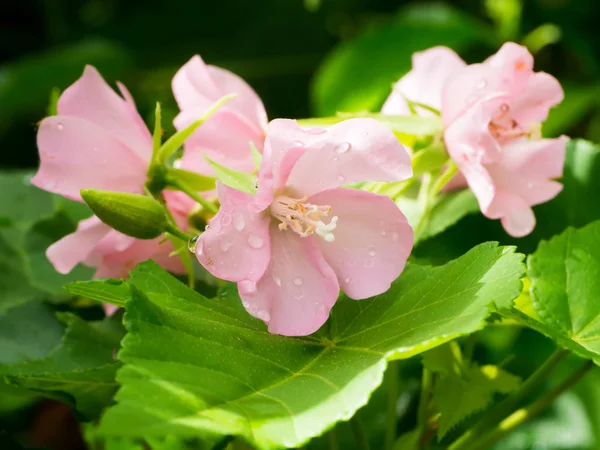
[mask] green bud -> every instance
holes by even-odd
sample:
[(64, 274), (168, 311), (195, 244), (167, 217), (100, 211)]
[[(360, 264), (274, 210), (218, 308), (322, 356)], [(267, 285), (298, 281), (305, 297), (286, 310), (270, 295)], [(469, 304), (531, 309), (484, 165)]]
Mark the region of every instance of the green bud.
[(97, 217), (103, 222), (123, 234), (140, 239), (155, 239), (167, 230), (167, 218), (163, 206), (152, 197), (136, 194), (88, 189), (82, 189), (81, 196)]

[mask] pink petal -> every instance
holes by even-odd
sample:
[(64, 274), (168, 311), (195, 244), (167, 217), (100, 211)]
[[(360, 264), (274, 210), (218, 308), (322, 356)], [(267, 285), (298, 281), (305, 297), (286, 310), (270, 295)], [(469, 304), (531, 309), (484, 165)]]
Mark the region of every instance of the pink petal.
[(243, 304), (249, 313), (266, 322), (271, 333), (293, 336), (301, 336), (311, 334), (320, 328), (329, 316), (329, 311), (336, 302), (339, 292), (339, 285), (333, 269), (328, 265), (312, 240), (300, 237), (292, 232), (279, 230), (276, 225), (272, 225), (270, 230), (271, 236), (271, 260), (268, 268), (264, 275), (254, 286), (252, 282), (243, 282), (238, 285)]
[(562, 176), (565, 154), (566, 136), (555, 139), (529, 140), (525, 139), (511, 141), (502, 147), (502, 163), (489, 165), (487, 169), (494, 181), (497, 190), (509, 192), (518, 196), (531, 206), (545, 202), (555, 197), (562, 189), (562, 184), (549, 180)]
[(122, 251), (117, 251), (115, 247), (111, 247), (110, 243), (115, 241), (118, 237), (119, 233), (113, 231), (101, 245), (93, 250), (95, 254), (90, 256), (86, 262), (90, 265), (90, 258), (95, 260), (93, 266), (98, 268), (94, 276), (96, 278), (120, 278), (127, 277), (130, 271), (138, 264), (149, 259), (153, 259), (166, 270), (175, 273), (185, 273), (185, 269), (178, 256), (168, 256), (173, 250), (172, 245), (168, 242), (161, 243), (162, 237), (151, 240), (136, 240), (126, 249)]
[(545, 179), (558, 178), (562, 177), (566, 153), (566, 144), (568, 141), (568, 137), (563, 136), (553, 139), (544, 139), (532, 140), (526, 139), (514, 140), (502, 146), (503, 157), (503, 165), (509, 172), (518, 171), (532, 178)]
[[(439, 46), (420, 52), (414, 53), (412, 57), (412, 70), (399, 80), (395, 85), (392, 93), (386, 101), (382, 109), (382, 113), (396, 115), (410, 114), (410, 110), (406, 104), (405, 97), (412, 101), (422, 103), (440, 110), (442, 106), (442, 90), (446, 81), (451, 75), (465, 66), (465, 62), (452, 50), (446, 47)], [(424, 110), (419, 113), (425, 115), (434, 115), (431, 112)]]
[(196, 244), (196, 254), (199, 261), (208, 271), (219, 278), (235, 282), (245, 280), (257, 281), (264, 273), (269, 263), (271, 246), (269, 234), (269, 227), (270, 219), (268, 215), (258, 213), (252, 208), (254, 197), (220, 183), (216, 186), (221, 206), (219, 212), (209, 223), (210, 227), (201, 235)]
[[(312, 139), (313, 135), (308, 131), (304, 131), (304, 139), (301, 139), (306, 149), (292, 167), (287, 180), (287, 189), (289, 194), (298, 198), (338, 186), (361, 181), (399, 181), (412, 177), (412, 171), (410, 157), (407, 151), (388, 128), (374, 119), (358, 118), (344, 121), (328, 128), (324, 133), (316, 135), (319, 139)], [(281, 135), (279, 145), (286, 150), (293, 147), (292, 142)]]
[(526, 92), (514, 100), (511, 105), (511, 117), (519, 123), (523, 127), (527, 128), (530, 124), (543, 122), (548, 116), (550, 108), (561, 102), (565, 96), (563, 90), (557, 79), (547, 73), (539, 72), (532, 75), (529, 80)]
[[(213, 160), (232, 169), (249, 172), (254, 170), (250, 143), (253, 142), (259, 151), (263, 149), (264, 134), (260, 129), (254, 126), (237, 113), (223, 109), (217, 112), (208, 120), (200, 126), (186, 142), (184, 154), (182, 158), (182, 168), (208, 174), (214, 173), (204, 161), (203, 155), (207, 156)], [(195, 121), (203, 115), (206, 110), (195, 108), (181, 112), (174, 121), (176, 128), (181, 130)]]
[(352, 299), (363, 299), (386, 292), (392, 283), (402, 272), (413, 245), (413, 230), (408, 224), (405, 217), (394, 202), (388, 197), (353, 189), (331, 189), (311, 196), (308, 201), (314, 204), (331, 206), (332, 210), (330, 216), (338, 216), (337, 226), (334, 231), (335, 241), (329, 242), (317, 237), (311, 237), (337, 275), (343, 291)]
[(497, 195), (486, 216), (492, 218), (500, 218), (503, 226), (507, 233), (514, 237), (522, 237), (530, 233), (535, 228), (535, 216), (530, 206), (522, 199), (516, 195), (504, 192)]
[(208, 66), (208, 70), (214, 82), (223, 94), (235, 93), (237, 97), (226, 104), (227, 107), (235, 110), (261, 130), (266, 130), (267, 124), (267, 115), (263, 104), (259, 97), (253, 89), (243, 79), (231, 72), (221, 68), (213, 66)]
[(37, 141), (41, 163), (40, 168), (32, 180), (33, 184), (45, 190), (63, 195), (69, 198), (80, 200), (80, 189), (90, 188), (130, 192), (140, 192), (146, 179), (146, 164), (127, 146), (100, 127), (88, 121), (76, 117), (52, 116), (43, 120), (38, 130)]
[(82, 262), (87, 258), (94, 248), (105, 236), (111, 232), (111, 228), (100, 221), (95, 215), (90, 218), (80, 221), (76, 231), (64, 237), (50, 246), (46, 251), (46, 255), (57, 271), (63, 274), (69, 273), (76, 265)]
[(118, 306), (107, 303), (103, 303), (103, 306), (106, 316), (112, 316), (119, 308)]
[(199, 55), (195, 55), (183, 66), (176, 73), (172, 81), (172, 88), (174, 96), (181, 110), (192, 109), (197, 107), (201, 107), (205, 110), (209, 108), (215, 101), (219, 99), (222, 95), (217, 86), (214, 82), (204, 62)]
[(498, 52), (483, 63), (470, 65), (458, 71), (449, 79), (444, 87), (442, 97), (442, 117), (445, 124), (450, 124), (474, 104), (484, 98), (492, 96), (506, 96), (505, 102), (512, 107), (512, 102), (525, 93), (528, 87), (529, 80), (532, 75), (533, 59), (525, 47), (507, 42)]
[(63, 116), (73, 116), (90, 122), (102, 128), (134, 152), (145, 162), (149, 161), (152, 149), (152, 139), (149, 131), (136, 110), (130, 95), (126, 94), (126, 100), (120, 97), (109, 86), (94, 67), (87, 65), (81, 78), (63, 92), (58, 103), (58, 115)]

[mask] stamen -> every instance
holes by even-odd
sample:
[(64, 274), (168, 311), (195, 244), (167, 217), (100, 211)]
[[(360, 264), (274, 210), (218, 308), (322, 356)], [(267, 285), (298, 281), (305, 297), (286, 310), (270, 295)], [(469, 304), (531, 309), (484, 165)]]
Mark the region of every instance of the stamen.
[(488, 126), (491, 135), (501, 143), (504, 143), (517, 138), (528, 136), (532, 133), (528, 130), (524, 130), (509, 114), (510, 108), (508, 104), (505, 103), (500, 106), (499, 111), (492, 119)]
[(279, 196), (273, 203), (270, 209), (272, 216), (281, 222), (278, 226), (280, 230), (287, 230), (289, 229), (302, 237), (307, 237), (316, 234), (328, 242), (332, 242), (335, 238), (333, 232), (337, 226), (337, 216), (334, 216), (329, 223), (325, 223), (323, 219), (327, 218), (331, 211), (331, 207), (327, 205), (315, 205), (310, 203), (306, 203), (307, 197), (300, 199), (295, 199), (284, 196)]

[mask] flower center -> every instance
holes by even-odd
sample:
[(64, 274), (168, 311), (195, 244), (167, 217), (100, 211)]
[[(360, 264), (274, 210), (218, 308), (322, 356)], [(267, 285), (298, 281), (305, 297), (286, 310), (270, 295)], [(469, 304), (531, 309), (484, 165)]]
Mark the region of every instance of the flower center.
[(279, 224), (279, 230), (287, 230), (288, 228), (302, 237), (310, 236), (316, 234), (328, 242), (332, 242), (336, 239), (333, 233), (337, 225), (338, 216), (333, 216), (327, 224), (324, 221), (331, 211), (331, 207), (327, 205), (316, 205), (306, 202), (307, 198), (295, 199), (285, 196), (280, 196), (275, 199), (270, 208), (271, 215), (282, 223)]
[(492, 136), (500, 143), (505, 143), (513, 139), (520, 138), (520, 137), (529, 136), (530, 132), (522, 128), (509, 114), (510, 108), (508, 104), (502, 104), (490, 123), (489, 123), (488, 128)]

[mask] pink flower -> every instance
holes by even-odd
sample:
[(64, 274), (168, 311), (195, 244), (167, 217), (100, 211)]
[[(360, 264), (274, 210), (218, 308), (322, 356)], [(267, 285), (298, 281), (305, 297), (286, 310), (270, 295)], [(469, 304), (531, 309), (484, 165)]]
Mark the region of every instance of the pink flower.
[(258, 150), (262, 151), (267, 122), (267, 116), (263, 105), (259, 97), (246, 82), (236, 75), (226, 70), (212, 66), (207, 66), (197, 54), (177, 72), (172, 81), (173, 92), (181, 111), (174, 121), (176, 128), (181, 130), (200, 118), (217, 101), (225, 95), (235, 93), (237, 97), (227, 102), (186, 141), (184, 154), (180, 162), (183, 168), (203, 173), (213, 173), (203, 156), (204, 154), (218, 163), (237, 170), (249, 172), (254, 170), (250, 142), (254, 144)]
[[(499, 219), (508, 233), (517, 237), (530, 233), (536, 224), (531, 206), (548, 201), (557, 195), (563, 187), (552, 179), (562, 177), (566, 138), (539, 139), (539, 124), (546, 119), (550, 108), (562, 100), (563, 92), (557, 80), (544, 72), (533, 73), (533, 58), (525, 48), (513, 43), (507, 43), (494, 55), (481, 64), (466, 65), (452, 50), (444, 47), (436, 47), (413, 55), (413, 69), (396, 84), (381, 112), (389, 114), (409, 114), (405, 98), (440, 109), (446, 129), (444, 136), (448, 152), (462, 172), (449, 183), (448, 188), (457, 188), (468, 184), (476, 196), (483, 214), (488, 218)], [(426, 110), (418, 109), (420, 115), (433, 114)]]
[(513, 43), (507, 43), (497, 53), (481, 64), (470, 65), (458, 72), (446, 82), (443, 92), (442, 117), (447, 128), (444, 137), (449, 154), (458, 166), (478, 200), (481, 210), (486, 217), (500, 220), (506, 231), (512, 236), (519, 237), (529, 234), (535, 226), (535, 217), (531, 206), (545, 202), (555, 197), (562, 190), (562, 185), (552, 179), (562, 177), (565, 154), (566, 136), (555, 139), (539, 139), (540, 125), (547, 117), (550, 108), (562, 100), (563, 92), (559, 83), (554, 77), (542, 72), (533, 73), (533, 57), (525, 48)]
[(340, 186), (365, 180), (380, 181), (396, 181), (409, 178), (412, 174), (409, 156), (390, 130), (373, 119), (351, 119), (325, 129), (315, 128), (304, 130), (291, 120), (274, 120), (268, 127), (259, 179), (258, 192), (254, 197), (221, 184), (217, 187), (221, 208), (197, 243), (196, 254), (203, 266), (217, 277), (236, 282), (244, 306), (250, 314), (268, 323), (269, 332), (287, 335), (307, 335), (317, 330), (327, 319), (341, 288), (352, 299), (363, 299), (385, 292), (402, 271), (413, 245), (413, 233), (404, 216), (390, 198)]
[[(132, 97), (123, 85), (119, 84), (123, 98), (116, 94), (105, 82), (95, 68), (87, 65), (81, 78), (63, 92), (58, 103), (58, 115), (46, 118), (41, 122), (37, 136), (37, 141), (41, 163), (39, 170), (31, 182), (42, 189), (59, 194), (81, 202), (80, 189), (91, 188), (137, 193), (142, 193), (146, 177), (146, 171), (152, 152), (152, 139), (149, 131), (137, 112)], [(152, 258), (168, 270), (175, 272), (185, 272), (178, 257), (169, 257), (173, 247), (168, 243), (160, 244), (161, 238), (150, 240), (138, 240), (119, 233), (93, 216), (80, 222), (76, 231), (58, 241), (48, 248), (47, 256), (59, 273), (68, 273), (79, 263), (98, 268), (94, 277), (123, 277), (139, 262)], [(178, 222), (185, 224), (187, 214), (193, 203), (178, 193), (169, 193), (168, 204)]]

